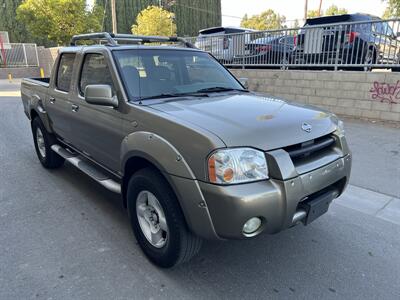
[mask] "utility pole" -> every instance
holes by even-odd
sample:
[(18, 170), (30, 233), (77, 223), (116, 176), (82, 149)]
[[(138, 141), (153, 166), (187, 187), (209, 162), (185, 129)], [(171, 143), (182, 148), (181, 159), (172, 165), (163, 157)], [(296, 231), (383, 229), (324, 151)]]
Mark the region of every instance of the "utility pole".
[(308, 13), (308, 0), (305, 0), (304, 15), (304, 22), (306, 22)]
[(111, 0), (111, 6), (112, 22), (112, 32), (115, 34), (117, 34), (117, 28), (116, 11), (115, 0)]
[(322, 4), (323, 0), (320, 0), (318, 12), (318, 15), (320, 18), (321, 14)]

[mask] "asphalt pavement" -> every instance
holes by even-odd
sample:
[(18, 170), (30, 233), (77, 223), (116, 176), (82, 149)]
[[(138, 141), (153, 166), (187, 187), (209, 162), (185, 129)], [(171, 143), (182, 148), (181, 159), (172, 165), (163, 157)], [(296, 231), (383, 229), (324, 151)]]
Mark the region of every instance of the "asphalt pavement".
[(120, 197), (104, 189), (72, 166), (67, 164), (61, 169), (49, 171), (42, 168), (35, 154), (28, 120), (24, 116), (21, 102), (17, 92), (18, 84), (12, 85), (3, 81), (0, 87), (0, 299), (240, 299), (244, 298), (265, 299), (285, 299), (289, 298), (312, 299), (400, 299), (400, 128), (395, 125), (352, 120), (345, 120), (349, 143), (353, 151), (354, 164), (350, 185), (345, 194), (332, 205), (328, 213), (307, 227), (299, 226), (275, 235), (262, 235), (250, 240), (205, 243), (199, 255), (189, 262), (171, 270), (162, 270), (149, 263), (140, 250), (131, 232), (126, 211), (122, 208)]

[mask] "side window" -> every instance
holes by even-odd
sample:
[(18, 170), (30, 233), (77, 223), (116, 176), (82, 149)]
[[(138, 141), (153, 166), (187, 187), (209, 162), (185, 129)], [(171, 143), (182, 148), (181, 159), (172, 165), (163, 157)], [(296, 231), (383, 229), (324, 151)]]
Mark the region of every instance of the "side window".
[(107, 64), (104, 56), (100, 54), (87, 54), (84, 59), (84, 62), (82, 67), (80, 80), (79, 84), (80, 92), (83, 96), (87, 85), (98, 84), (106, 84), (111, 86), (114, 94), (115, 91), (110, 71)]
[(69, 91), (72, 77), (74, 60), (75, 60), (75, 54), (66, 53), (61, 56), (57, 74), (56, 85), (59, 90), (67, 92)]

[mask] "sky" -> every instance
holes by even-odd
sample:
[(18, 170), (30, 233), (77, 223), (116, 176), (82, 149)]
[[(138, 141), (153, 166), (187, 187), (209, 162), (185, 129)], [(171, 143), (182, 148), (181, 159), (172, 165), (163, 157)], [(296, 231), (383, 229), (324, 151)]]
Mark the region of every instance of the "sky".
[[(270, 8), (274, 10), (275, 12), (285, 16), (288, 21), (288, 25), (290, 26), (290, 21), (294, 21), (296, 19), (303, 20), (305, 0), (221, 0), (222, 8), (222, 26), (239, 26), (241, 19), (246, 13), (250, 16), (261, 12)], [(362, 13), (367, 13), (381, 17), (385, 9), (385, 3), (381, 0), (323, 0), (322, 10), (323, 10), (334, 4), (341, 8), (346, 8), (351, 13), (361, 12)], [(308, 0), (308, 10), (317, 10), (319, 5), (319, 0)], [(87, 0), (88, 4), (92, 4), (94, 0)]]
[[(302, 20), (304, 15), (304, 8), (305, 0), (221, 0), (222, 8), (222, 26), (240, 26), (241, 17), (246, 13), (250, 16), (261, 12), (270, 8), (274, 10), (275, 12), (285, 16), (287, 20), (293, 20), (297, 19)], [(361, 12), (378, 16), (382, 16), (386, 6), (381, 0), (323, 0), (322, 9), (323, 10), (334, 4), (341, 8), (346, 8), (351, 13)], [(308, 0), (308, 10), (317, 10), (319, 5), (319, 0)]]

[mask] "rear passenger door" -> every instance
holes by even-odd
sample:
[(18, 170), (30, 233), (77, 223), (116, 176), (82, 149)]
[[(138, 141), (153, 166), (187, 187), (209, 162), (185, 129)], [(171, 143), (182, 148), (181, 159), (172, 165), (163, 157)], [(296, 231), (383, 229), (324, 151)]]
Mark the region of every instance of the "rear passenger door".
[(52, 128), (58, 136), (67, 141), (71, 138), (71, 129), (70, 108), (71, 104), (69, 101), (69, 94), (71, 89), (72, 77), (75, 60), (75, 53), (62, 53), (59, 58), (51, 86), (49, 88), (49, 93), (46, 102), (46, 110), (48, 113)]
[(111, 86), (114, 94), (118, 96), (116, 85), (116, 79), (111, 71), (111, 67), (109, 61), (106, 57), (107, 53), (87, 53), (83, 55), (82, 63), (78, 69), (79, 74), (75, 89), (75, 95), (71, 101), (72, 105), (71, 110), (73, 117), (72, 128), (74, 136), (74, 140), (73, 144), (80, 150), (104, 166), (113, 171), (118, 171), (120, 167), (119, 163), (120, 155), (120, 147), (123, 139), (121, 114), (119, 108), (89, 104), (84, 99), (84, 93), (87, 85), (96, 84), (105, 84)]

